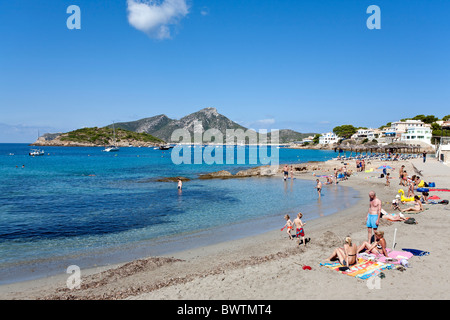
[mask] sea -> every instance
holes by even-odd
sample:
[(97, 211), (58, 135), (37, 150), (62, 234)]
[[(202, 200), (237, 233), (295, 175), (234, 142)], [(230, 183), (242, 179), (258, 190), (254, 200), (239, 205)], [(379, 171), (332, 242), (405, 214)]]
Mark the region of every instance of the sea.
[[(234, 173), (266, 163), (264, 159), (252, 158), (254, 146), (234, 146), (234, 161), (190, 163), (176, 164), (172, 155), (173, 149), (165, 151), (153, 148), (126, 147), (115, 153), (103, 152), (101, 147), (45, 147), (43, 156), (33, 157), (28, 155), (32, 148), (27, 144), (5, 144), (0, 144), (0, 284), (29, 280), (65, 273), (69, 266), (78, 266), (81, 270), (89, 268), (125, 262), (151, 256), (168, 255), (181, 251), (251, 236), (282, 228), (285, 224), (284, 215), (289, 214), (293, 220), (300, 210), (306, 221), (330, 215), (353, 205), (358, 201), (358, 192), (348, 187), (337, 185), (323, 187), (322, 199), (318, 199), (314, 181), (295, 179), (285, 181), (278, 177), (260, 177), (236, 179), (198, 179), (199, 175), (224, 170)], [(270, 147), (267, 155), (277, 155), (280, 164), (297, 164), (312, 161), (325, 161), (337, 156), (334, 151), (294, 149)], [(176, 182), (158, 182), (160, 178), (180, 176), (188, 178), (180, 192)], [(238, 149), (245, 154), (245, 161), (237, 161)], [(188, 146), (193, 151), (205, 150), (205, 146)]]

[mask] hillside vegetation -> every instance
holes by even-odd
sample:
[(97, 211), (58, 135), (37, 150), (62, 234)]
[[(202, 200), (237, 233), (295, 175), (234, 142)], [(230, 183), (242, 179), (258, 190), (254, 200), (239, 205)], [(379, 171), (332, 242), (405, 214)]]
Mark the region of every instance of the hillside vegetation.
[[(105, 127), (103, 128), (94, 127), (92, 128), (84, 128), (76, 130), (63, 134), (58, 138), (62, 141), (80, 143), (88, 143), (98, 145), (108, 145), (114, 143), (114, 132), (112, 128)], [(149, 134), (145, 133), (139, 133), (118, 128), (114, 131), (116, 131), (116, 142), (118, 143), (138, 141), (148, 143), (163, 143), (164, 141)]]

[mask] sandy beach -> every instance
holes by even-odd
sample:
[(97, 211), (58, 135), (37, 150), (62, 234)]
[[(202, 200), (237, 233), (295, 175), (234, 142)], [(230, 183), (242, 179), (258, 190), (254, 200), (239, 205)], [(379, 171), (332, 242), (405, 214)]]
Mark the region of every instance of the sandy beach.
[[(372, 172), (355, 172), (349, 179), (338, 183), (359, 190), (358, 202), (353, 207), (335, 214), (307, 222), (304, 233), (312, 240), (306, 247), (297, 245), (295, 240), (289, 240), (286, 234), (279, 229), (253, 237), (217, 244), (162, 257), (153, 257), (124, 264), (81, 271), (81, 289), (68, 289), (66, 284), (68, 273), (48, 278), (0, 286), (0, 299), (49, 299), (128, 299), (151, 300), (244, 300), (371, 299), (375, 300), (446, 299), (450, 298), (447, 268), (450, 258), (446, 251), (445, 231), (450, 223), (450, 206), (441, 204), (426, 204), (424, 213), (404, 215), (414, 217), (418, 223), (413, 225), (380, 219), (380, 230), (384, 231), (388, 247), (392, 246), (394, 232), (397, 228), (396, 249), (409, 248), (429, 251), (430, 255), (421, 257), (415, 256), (409, 260), (410, 267), (403, 271), (394, 269), (383, 271), (385, 276), (376, 287), (372, 282), (348, 276), (319, 265), (338, 247), (342, 247), (344, 238), (349, 235), (358, 246), (367, 239), (366, 217), (369, 204), (368, 193), (373, 189), (383, 204), (383, 209), (391, 213), (391, 203), (398, 191), (398, 167), (404, 164), (409, 175), (418, 174), (427, 182), (435, 182), (438, 188), (449, 188), (450, 168), (430, 158), (424, 163), (418, 159), (412, 161), (388, 162), (374, 161), (366, 165), (366, 169), (376, 168), (383, 164), (393, 166), (391, 186), (385, 186), (385, 179), (378, 178), (381, 172), (376, 170)], [(316, 165), (315, 175), (332, 174), (333, 168), (343, 166), (342, 161), (332, 160)], [(315, 180), (315, 176), (309, 171), (295, 174), (297, 178)], [(450, 192), (429, 192), (443, 199), (449, 199)], [(350, 161), (348, 167), (355, 171), (355, 161)], [(324, 191), (335, 186), (324, 184)], [(303, 265), (310, 266), (312, 270), (303, 270)], [(285, 223), (280, 216), (280, 227)]]

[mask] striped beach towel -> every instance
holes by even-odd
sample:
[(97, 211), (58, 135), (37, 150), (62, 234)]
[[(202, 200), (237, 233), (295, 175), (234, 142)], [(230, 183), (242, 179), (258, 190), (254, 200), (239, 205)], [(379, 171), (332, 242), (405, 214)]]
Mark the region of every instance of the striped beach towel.
[(374, 261), (369, 261), (359, 258), (357, 264), (351, 267), (346, 271), (340, 271), (339, 268), (343, 266), (338, 262), (320, 263), (320, 266), (324, 266), (344, 274), (360, 279), (367, 279), (375, 275), (379, 274), (382, 270), (389, 269), (391, 265), (380, 262)]

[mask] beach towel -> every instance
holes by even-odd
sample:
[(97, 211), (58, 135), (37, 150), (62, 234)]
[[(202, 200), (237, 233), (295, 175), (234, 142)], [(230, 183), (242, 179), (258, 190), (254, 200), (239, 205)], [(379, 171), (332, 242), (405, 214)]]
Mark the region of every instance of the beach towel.
[(409, 252), (415, 256), (426, 256), (430, 254), (430, 252), (420, 250), (416, 249), (408, 249), (402, 248), (403, 251)]
[(429, 191), (444, 192), (450, 192), (450, 189), (429, 189)]
[(392, 261), (386, 261), (386, 257), (384, 256), (379, 257), (376, 259), (380, 262), (385, 263), (396, 264), (400, 264), (400, 263), (402, 259), (406, 259), (406, 260), (410, 259), (413, 255), (411, 252), (399, 251), (393, 251), (389, 252), (390, 249), (388, 249), (388, 257), (396, 260)]
[(375, 260), (382, 263), (395, 264), (400, 264), (401, 259), (406, 259), (406, 260), (410, 259), (413, 255), (411, 252), (403, 251), (394, 251), (391, 249), (387, 248), (386, 250), (388, 254), (388, 258), (391, 258), (396, 260), (390, 261), (386, 261), (387, 257), (383, 255), (370, 254), (364, 253), (358, 254), (358, 258), (365, 260), (369, 260), (375, 261)]
[(336, 271), (342, 274), (344, 274), (360, 279), (367, 279), (379, 273), (380, 271), (391, 268), (390, 264), (387, 264), (376, 261), (369, 261), (359, 258), (357, 264), (352, 266), (345, 271), (341, 271), (338, 269), (344, 267), (338, 262), (320, 263), (320, 266), (324, 266)]

